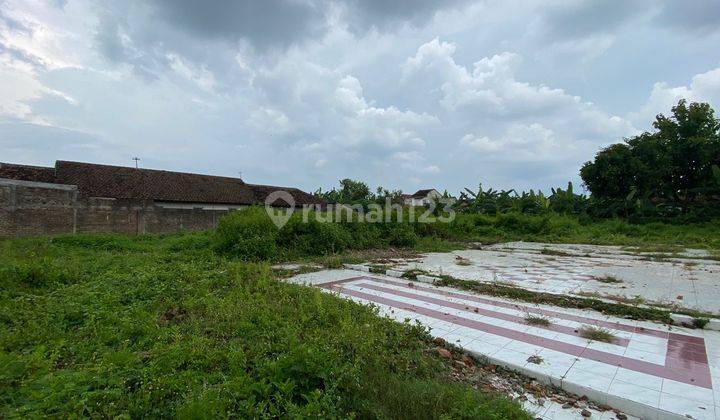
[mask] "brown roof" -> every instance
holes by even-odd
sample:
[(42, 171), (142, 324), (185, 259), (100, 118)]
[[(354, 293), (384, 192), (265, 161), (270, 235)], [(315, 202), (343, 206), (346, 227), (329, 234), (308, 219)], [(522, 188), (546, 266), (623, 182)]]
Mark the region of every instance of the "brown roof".
[(423, 190), (419, 190), (413, 194), (412, 195), (411, 197), (414, 198), (423, 198), (427, 196), (430, 192), (434, 190), (435, 189), (421, 189)]
[[(254, 204), (264, 204), (268, 195), (274, 191), (284, 191), (292, 195), (295, 205), (322, 204), (323, 201), (296, 188), (249, 184), (237, 178), (147, 169), (141, 169), (67, 161), (57, 161), (53, 168), (0, 163), (0, 178), (77, 185), (81, 196), (123, 199), (135, 199), (165, 201), (245, 205)], [(276, 200), (273, 204), (281, 206), (288, 205), (282, 200)]]
[(60, 183), (77, 185), (81, 195), (92, 197), (104, 197), (122, 199), (136, 199), (166, 201), (235, 204), (252, 204), (256, 202), (253, 191), (240, 179), (196, 174), (124, 167), (65, 161), (56, 161), (56, 178)]
[(53, 183), (55, 182), (55, 172), (54, 168), (4, 163), (0, 163), (0, 178), (19, 180), (38, 182)]
[[(288, 192), (294, 201), (294, 205), (300, 205), (321, 204), (325, 202), (314, 196), (296, 188), (286, 187), (281, 187), (253, 184), (245, 184), (252, 189), (258, 202), (262, 204), (265, 203), (266, 198), (273, 192), (278, 191)], [(269, 204), (276, 206), (286, 206), (290, 204), (281, 197), (279, 197)]]

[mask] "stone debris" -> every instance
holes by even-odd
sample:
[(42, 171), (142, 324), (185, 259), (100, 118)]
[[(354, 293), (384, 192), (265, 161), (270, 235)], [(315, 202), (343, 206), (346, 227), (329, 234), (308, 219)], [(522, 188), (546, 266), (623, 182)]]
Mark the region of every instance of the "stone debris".
[(546, 407), (549, 400), (567, 410), (580, 410), (573, 412), (580, 418), (591, 418), (595, 412), (595, 417), (599, 418), (601, 413), (612, 410), (618, 420), (627, 420), (628, 416), (618, 410), (613, 409), (603, 404), (597, 404), (590, 400), (584, 395), (580, 396), (571, 394), (553, 386), (547, 385), (525, 375), (488, 363), (483, 360), (472, 357), (458, 348), (448, 344), (442, 338), (437, 338), (431, 341), (436, 346), (429, 350), (448, 362), (452, 369), (451, 378), (459, 382), (468, 383), (477, 389), (489, 392), (497, 392), (505, 394), (525, 405), (531, 404), (538, 407)]

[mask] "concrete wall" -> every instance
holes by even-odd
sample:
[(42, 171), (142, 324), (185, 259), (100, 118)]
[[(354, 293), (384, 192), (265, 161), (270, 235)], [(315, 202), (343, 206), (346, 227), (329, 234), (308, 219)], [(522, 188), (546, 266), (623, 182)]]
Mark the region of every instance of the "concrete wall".
[(80, 198), (76, 186), (0, 179), (0, 237), (9, 237), (85, 233), (122, 233), (131, 234), (154, 233), (169, 233), (181, 231), (192, 231), (212, 229), (216, 227), (219, 219), (230, 210), (206, 209), (200, 204), (193, 208), (167, 208), (156, 206), (152, 201), (121, 200), (94, 198)]

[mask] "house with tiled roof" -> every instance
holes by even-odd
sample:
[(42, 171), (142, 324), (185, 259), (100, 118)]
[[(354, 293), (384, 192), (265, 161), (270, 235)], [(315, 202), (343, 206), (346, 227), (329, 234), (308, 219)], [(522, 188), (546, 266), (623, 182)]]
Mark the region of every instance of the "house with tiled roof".
[(404, 195), (403, 200), (404, 204), (410, 206), (424, 206), (428, 205), (432, 202), (442, 198), (442, 194), (441, 194), (435, 189), (422, 189), (410, 195)]
[(242, 179), (229, 177), (68, 161), (57, 161), (54, 167), (42, 167), (0, 162), (0, 236), (20, 236), (24, 234), (75, 233), (79, 231), (96, 232), (170, 232), (183, 229), (196, 230), (214, 227), (223, 213), (252, 205), (268, 204), (277, 207), (323, 205), (323, 201), (297, 188), (245, 183)]

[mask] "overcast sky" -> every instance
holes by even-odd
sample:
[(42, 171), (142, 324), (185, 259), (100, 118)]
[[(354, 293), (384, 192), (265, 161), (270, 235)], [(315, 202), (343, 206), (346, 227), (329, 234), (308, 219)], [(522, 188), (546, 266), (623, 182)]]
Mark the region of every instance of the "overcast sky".
[(479, 182), (498, 188), (544, 188), (579, 181), (578, 168), (602, 147), (649, 128), (655, 114), (668, 111), (679, 98), (720, 104), (720, 0), (664, 1), (647, 0), (579, 1), (275, 0), (244, 2), (173, 0), (136, 1), (0, 0), (0, 161), (48, 165), (59, 159), (131, 166), (136, 155), (142, 167), (237, 176), (240, 171), (247, 182), (298, 186), (308, 191), (335, 186), (338, 179), (348, 177), (409, 192), (430, 186), (455, 193), (465, 186), (475, 188)]

